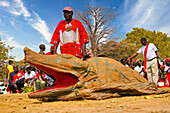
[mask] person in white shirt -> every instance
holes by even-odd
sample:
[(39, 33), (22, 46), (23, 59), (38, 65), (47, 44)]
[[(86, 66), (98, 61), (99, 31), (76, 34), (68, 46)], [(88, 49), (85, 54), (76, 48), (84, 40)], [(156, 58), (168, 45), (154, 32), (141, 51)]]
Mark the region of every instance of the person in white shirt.
[(140, 65), (142, 64), (142, 60), (141, 59), (137, 59), (136, 62), (137, 66), (133, 69), (138, 72), (143, 76), (144, 76), (144, 70), (143, 72), (144, 66)]
[(143, 38), (140, 40), (142, 45), (143, 45), (137, 52), (137, 53), (133, 55), (129, 58), (126, 60), (128, 61), (133, 58), (137, 56), (139, 54), (143, 53), (144, 55), (144, 63), (145, 61), (144, 67), (144, 71), (147, 72), (148, 81), (153, 82), (155, 82), (157, 85), (158, 79), (158, 71), (157, 56), (160, 60), (161, 62), (162, 60), (158, 52), (158, 50), (154, 44), (150, 43), (147, 42), (146, 38)]
[(33, 85), (34, 77), (36, 74), (34, 71), (31, 71), (31, 66), (29, 64), (27, 67), (26, 65), (26, 70), (27, 72), (25, 74), (25, 81), (23, 82), (27, 83), (27, 86), (28, 84)]

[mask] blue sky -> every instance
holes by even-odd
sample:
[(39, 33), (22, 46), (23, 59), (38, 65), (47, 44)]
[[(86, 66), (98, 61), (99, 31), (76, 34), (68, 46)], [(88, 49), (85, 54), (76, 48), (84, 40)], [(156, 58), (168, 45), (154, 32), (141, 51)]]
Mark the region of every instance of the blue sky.
[(39, 45), (42, 43), (46, 45), (46, 51), (44, 52), (49, 52), (50, 46), (49, 42), (56, 27), (59, 21), (63, 19), (63, 15), (62, 11), (65, 6), (71, 6), (75, 10), (85, 10), (87, 5), (94, 6), (103, 7), (101, 6), (109, 7), (107, 6), (113, 7), (117, 7), (119, 15), (115, 22), (115, 26), (120, 27), (116, 31), (116, 35), (122, 38), (126, 38), (126, 33), (130, 32), (134, 26), (135, 27), (144, 28), (148, 30), (153, 30), (160, 31), (166, 33), (170, 36), (170, 0), (0, 0), (0, 36), (2, 40), (7, 44), (11, 46), (16, 46), (9, 54), (13, 56), (16, 56), (15, 60), (20, 60), (24, 58), (23, 48), (27, 46), (28, 47), (37, 52), (39, 52)]

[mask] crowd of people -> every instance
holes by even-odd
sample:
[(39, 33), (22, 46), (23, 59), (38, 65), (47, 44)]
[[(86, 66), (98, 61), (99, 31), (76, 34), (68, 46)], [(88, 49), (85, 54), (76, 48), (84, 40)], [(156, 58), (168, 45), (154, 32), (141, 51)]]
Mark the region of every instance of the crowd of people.
[[(164, 59), (163, 63), (158, 60), (158, 69), (157, 67), (158, 73), (158, 81), (157, 83), (158, 87), (170, 87), (170, 60), (169, 58), (165, 58), (167, 59)], [(148, 73), (144, 71), (144, 61), (141, 59), (136, 59), (128, 61), (127, 62), (127, 58), (122, 58), (120, 62), (124, 65), (136, 71), (142, 76), (146, 79), (148, 80), (147, 74)]]
[[(51, 78), (50, 75), (47, 74), (41, 70), (36, 68), (37, 67), (31, 66), (33, 65), (20, 66), (20, 70), (18, 66), (18, 65), (13, 64), (13, 61), (11, 60), (9, 60), (9, 64), (7, 68), (6, 80), (7, 88), (7, 92), (12, 93), (21, 93), (22, 91), (22, 87), (28, 87), (30, 85), (34, 87), (36, 91), (37, 90), (42, 89), (47, 87), (48, 86), (52, 86), (54, 82), (54, 79)], [(49, 55), (53, 55), (54, 53), (54, 46), (52, 45), (50, 50), (51, 51), (45, 54), (44, 52), (46, 48), (44, 44), (42, 44), (39, 46), (40, 50), (39, 54)]]
[[(170, 59), (168, 58), (167, 58), (163, 61), (160, 56), (158, 50), (154, 44), (152, 43), (148, 43), (145, 37), (140, 40), (142, 45), (143, 45), (136, 53), (129, 58), (127, 58), (121, 59), (121, 63), (124, 65), (133, 69), (140, 73), (143, 77), (147, 79), (148, 81), (153, 82), (159, 86), (157, 87), (166, 87), (170, 86)], [(144, 56), (144, 60), (143, 63), (141, 59), (134, 59), (132, 62), (132, 58), (136, 58), (135, 57), (142, 52)]]

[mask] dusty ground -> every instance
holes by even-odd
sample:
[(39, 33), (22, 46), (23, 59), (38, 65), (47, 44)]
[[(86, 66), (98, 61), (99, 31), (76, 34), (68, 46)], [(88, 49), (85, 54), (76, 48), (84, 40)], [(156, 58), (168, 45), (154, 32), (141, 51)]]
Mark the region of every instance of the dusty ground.
[[(170, 93), (165, 93), (167, 94), (161, 94), (162, 96), (161, 98), (157, 98), (145, 99), (144, 96), (131, 96), (118, 98), (114, 98), (103, 100), (91, 100), (71, 101), (65, 101), (45, 102), (39, 101), (35, 99), (29, 99), (26, 94), (5, 94), (0, 95), (0, 113), (43, 113), (47, 112), (54, 113), (119, 113), (117, 112), (126, 113), (153, 113), (170, 113)], [(150, 97), (154, 97), (154, 95), (146, 95)]]

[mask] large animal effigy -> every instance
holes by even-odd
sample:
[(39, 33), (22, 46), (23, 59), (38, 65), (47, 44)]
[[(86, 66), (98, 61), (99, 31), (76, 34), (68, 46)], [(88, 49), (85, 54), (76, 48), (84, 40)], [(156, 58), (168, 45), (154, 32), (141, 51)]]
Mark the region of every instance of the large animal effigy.
[(54, 55), (45, 55), (39, 54), (33, 51), (26, 47), (24, 48), (25, 56), (25, 61), (33, 65), (42, 70), (55, 79), (54, 85), (48, 88), (41, 90), (28, 94), (29, 98), (49, 98), (55, 100), (69, 100), (82, 99), (80, 98), (87, 99), (103, 99), (120, 96), (129, 95), (137, 95), (154, 94), (165, 93), (169, 90), (158, 89), (155, 83), (149, 82), (145, 79), (137, 72), (123, 65), (117, 61), (113, 59), (101, 57), (94, 57), (84, 61), (74, 56), (66, 54)]

